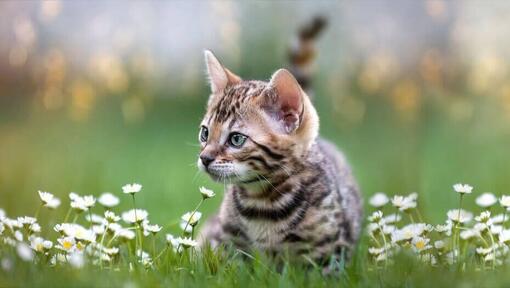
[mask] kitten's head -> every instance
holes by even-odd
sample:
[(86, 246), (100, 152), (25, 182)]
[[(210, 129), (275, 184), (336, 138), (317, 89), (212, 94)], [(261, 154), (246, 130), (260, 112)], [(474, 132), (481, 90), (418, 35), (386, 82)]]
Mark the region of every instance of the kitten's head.
[(205, 61), (212, 91), (207, 104), (207, 111), (200, 125), (199, 138), (201, 145), (201, 150), (198, 162), (199, 168), (208, 173), (215, 181), (227, 181), (239, 184), (255, 183), (289, 167), (295, 159), (304, 155), (317, 136), (319, 123), (317, 114), (308, 97), (291, 73), (283, 68), (273, 74), (269, 82), (243, 80), (224, 67), (210, 51), (205, 51)]

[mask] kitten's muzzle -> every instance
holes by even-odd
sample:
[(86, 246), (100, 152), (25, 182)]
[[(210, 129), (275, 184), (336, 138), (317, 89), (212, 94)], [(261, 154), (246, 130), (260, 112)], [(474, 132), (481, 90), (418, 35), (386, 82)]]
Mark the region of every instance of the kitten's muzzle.
[(200, 155), (200, 159), (205, 168), (209, 168), (208, 167), (215, 159), (216, 158), (212, 156), (207, 154), (203, 154), (205, 155)]

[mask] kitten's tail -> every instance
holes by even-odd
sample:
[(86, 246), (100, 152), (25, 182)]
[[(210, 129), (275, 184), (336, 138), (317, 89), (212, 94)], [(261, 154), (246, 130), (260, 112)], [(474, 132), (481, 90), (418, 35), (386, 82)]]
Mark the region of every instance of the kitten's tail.
[(316, 55), (315, 43), (317, 38), (327, 25), (327, 19), (321, 16), (315, 16), (312, 20), (301, 27), (298, 31), (297, 36), (293, 41), (288, 52), (288, 56), (290, 64), (289, 68), (291, 72), (296, 78), (298, 82), (305, 91), (309, 91), (311, 83), (312, 70), (312, 65)]

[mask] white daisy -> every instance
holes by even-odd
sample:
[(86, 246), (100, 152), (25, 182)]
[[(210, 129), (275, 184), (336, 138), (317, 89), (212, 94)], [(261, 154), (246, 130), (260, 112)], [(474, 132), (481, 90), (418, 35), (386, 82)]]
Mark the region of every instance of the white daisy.
[(473, 215), (472, 213), (465, 210), (461, 209), (459, 214), (459, 209), (452, 209), (454, 210), (450, 210), (447, 212), (447, 216), (451, 221), (459, 223), (466, 223), (470, 221), (473, 217)]
[(6, 216), (5, 210), (4, 210), (0, 208), (0, 221), (2, 221)]
[(57, 198), (52, 194), (48, 192), (40, 191), (38, 191), (39, 196), (45, 207), (52, 209), (56, 209), (61, 203), (60, 199)]
[(377, 193), (375, 193), (369, 200), (369, 204), (372, 206), (377, 208), (385, 206), (389, 201), (389, 199), (385, 193), (379, 192)]
[(85, 264), (85, 261), (83, 253), (75, 252), (73, 253), (71, 253), (67, 258), (69, 263), (71, 267), (78, 269), (82, 268)]
[(460, 238), (464, 240), (467, 240), (475, 237), (479, 237), (480, 235), (479, 231), (475, 229), (468, 229), (466, 230), (462, 230), (460, 233)]
[(484, 208), (489, 207), (493, 205), (498, 201), (495, 195), (491, 193), (486, 192), (477, 197), (475, 201), (477, 205)]
[(132, 209), (128, 211), (123, 213), (122, 214), (122, 219), (127, 223), (140, 223), (144, 221), (148, 217), (148, 213), (146, 210), (138, 209)]
[(211, 198), (215, 196), (215, 193), (211, 190), (204, 187), (200, 187), (199, 189), (201, 194), (202, 194), (203, 199), (206, 199)]
[(177, 248), (179, 246), (179, 242), (178, 238), (175, 237), (171, 234), (166, 234), (166, 239), (167, 243), (171, 245), (172, 247)]
[(132, 183), (134, 184), (129, 184), (125, 185), (122, 187), (123, 193), (128, 194), (134, 194), (140, 192), (143, 186), (137, 183)]
[(15, 229), (16, 228), (22, 228), (23, 225), (17, 220), (16, 219), (12, 219), (5, 217), (7, 218), (2, 219), (2, 223), (6, 226), (11, 230)]
[(90, 208), (94, 206), (96, 201), (95, 197), (91, 195), (88, 195), (83, 197), (84, 205), (88, 208)]
[(78, 224), (70, 224), (64, 223), (63, 230), (64, 232), (67, 236), (77, 238), (75, 239), (80, 240), (88, 242), (95, 242), (96, 236), (96, 234), (91, 230), (87, 229), (82, 226)]
[(502, 243), (508, 244), (510, 241), (510, 230), (502, 230), (499, 234), (499, 242)]
[(368, 250), (369, 254), (374, 255), (378, 255), (384, 252), (385, 250), (385, 248), (383, 247), (369, 247)]
[(387, 216), (386, 216), (382, 219), (383, 221), (383, 223), (388, 224), (399, 222), (402, 218), (401, 215), (397, 214), (391, 214)]
[(187, 223), (191, 226), (193, 226), (197, 225), (202, 215), (202, 213), (197, 211), (195, 212), (188, 212), (186, 213), (181, 217), (182, 221), (183, 221)]
[(416, 199), (417, 199), (417, 195), (418, 194), (414, 193), (407, 196), (403, 196), (397, 195), (392, 198), (392, 202), (393, 206), (397, 208), (401, 211), (405, 211), (409, 209), (414, 208), (417, 206)]
[(184, 237), (185, 238), (179, 237), (178, 240), (179, 244), (183, 247), (185, 248), (196, 247), (198, 244), (198, 242), (190, 238)]
[(104, 215), (106, 220), (110, 223), (118, 222), (120, 219), (121, 218), (114, 213), (115, 212), (109, 211), (105, 211)]
[(429, 246), (430, 239), (423, 237), (421, 237), (417, 236), (419, 237), (414, 237), (411, 242), (415, 251), (419, 253), (421, 252), (429, 249), (433, 247), (430, 244)]
[(40, 253), (44, 252), (52, 248), (53, 247), (53, 243), (40, 237), (36, 237), (31, 240), (31, 245), (30, 245), (33, 250)]
[(58, 238), (57, 241), (60, 244), (57, 246), (56, 247), (64, 251), (72, 251), (75, 247), (76, 242), (74, 238), (72, 237), (61, 237), (63, 238)]
[(368, 220), (371, 222), (375, 223), (379, 223), (382, 219), (383, 215), (382, 211), (374, 211), (372, 215), (368, 217)]
[(119, 248), (115, 247), (108, 248), (104, 247), (103, 250), (103, 252), (111, 256), (117, 255), (119, 252), (120, 251)]
[(85, 219), (89, 222), (97, 224), (101, 224), (104, 223), (105, 219), (99, 215), (95, 214), (90, 214), (92, 215), (87, 214), (86, 216), (85, 214)]
[(18, 217), (17, 219), (18, 223), (19, 223), (26, 228), (27, 228), (31, 225), (35, 223), (36, 223), (37, 219), (33, 217), (25, 216), (21, 217)]
[(120, 202), (119, 198), (112, 194), (107, 192), (108, 193), (103, 193), (98, 199), (98, 201), (101, 205), (105, 207), (110, 208), (117, 206)]
[(29, 231), (32, 233), (40, 233), (41, 231), (41, 226), (37, 223), (33, 223), (33, 224), (29, 226)]
[(181, 221), (180, 225), (179, 225), (180, 227), (184, 232), (189, 234), (192, 233), (193, 229), (194, 228), (185, 221)]
[(22, 242), (24, 237), (23, 236), (22, 232), (18, 230), (14, 232), (14, 236), (17, 241)]
[(28, 262), (33, 260), (34, 258), (34, 253), (30, 247), (27, 244), (23, 243), (18, 243), (16, 247), (16, 250), (19, 257), (24, 261)]
[(136, 236), (135, 232), (131, 230), (123, 228), (122, 228), (115, 231), (117, 237), (123, 238), (127, 240), (133, 240)]
[(472, 193), (472, 191), (473, 187), (467, 184), (462, 184), (458, 183), (458, 184), (453, 185), (453, 190), (454, 188), (455, 192), (462, 194), (468, 194)]
[(504, 195), (500, 198), (500, 200), (499, 201), (501, 206), (506, 207), (504, 208), (509, 208), (510, 206), (510, 196)]
[(488, 223), (490, 225), (489, 221), (491, 220), (491, 215), (490, 211), (482, 211), (480, 215), (475, 217), (475, 220), (482, 223)]
[(144, 229), (148, 232), (153, 234), (154, 235), (160, 231), (161, 231), (162, 227), (156, 224), (154, 225), (146, 224), (145, 226), (144, 224)]
[(496, 215), (491, 218), (491, 222), (494, 224), (500, 224), (509, 220), (510, 215), (509, 215), (500, 214)]
[(69, 195), (69, 197), (71, 201), (70, 206), (78, 212), (81, 212), (89, 210), (85, 202), (84, 198), (73, 192), (72, 191)]
[(438, 240), (434, 242), (434, 247), (439, 250), (443, 249), (445, 246), (445, 242), (442, 240)]

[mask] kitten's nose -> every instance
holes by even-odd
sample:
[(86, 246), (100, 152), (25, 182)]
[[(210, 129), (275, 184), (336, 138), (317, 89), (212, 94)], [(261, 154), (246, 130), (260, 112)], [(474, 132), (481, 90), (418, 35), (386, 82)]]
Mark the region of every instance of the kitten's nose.
[(207, 166), (215, 160), (215, 158), (213, 156), (209, 155), (205, 154), (207, 155), (200, 155), (200, 158), (202, 162), (205, 167), (209, 167)]

